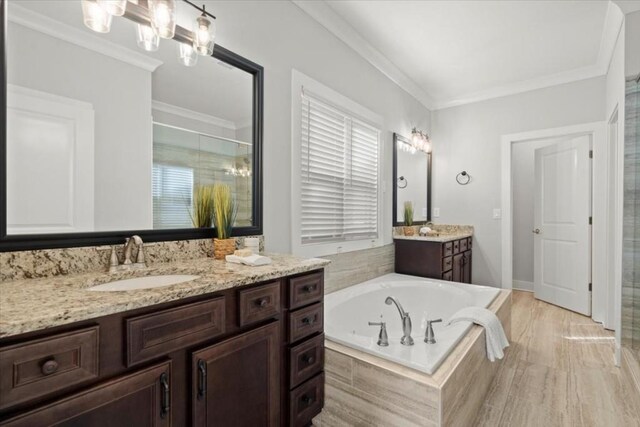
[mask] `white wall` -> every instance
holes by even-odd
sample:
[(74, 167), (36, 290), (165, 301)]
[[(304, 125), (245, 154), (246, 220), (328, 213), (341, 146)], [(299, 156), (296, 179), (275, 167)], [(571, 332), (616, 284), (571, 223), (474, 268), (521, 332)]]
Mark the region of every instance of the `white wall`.
[[(600, 121), (604, 120), (605, 78), (600, 77), (471, 104), (434, 111), (432, 115), (433, 163), (433, 206), (440, 209), (440, 217), (433, 220), (440, 223), (469, 224), (475, 227), (473, 274), (475, 283), (496, 286), (501, 286), (501, 222), (492, 218), (493, 208), (500, 208), (501, 170), (500, 135)], [(467, 186), (457, 185), (455, 175), (462, 170), (468, 171), (473, 181)]]
[(626, 76), (636, 76), (640, 71), (640, 10), (625, 16), (625, 66), (625, 72)]
[(383, 228), (384, 242), (391, 243), (391, 187), (392, 131), (398, 132), (408, 136), (413, 126), (430, 131), (429, 110), (387, 78), (368, 62), (289, 1), (269, 1), (217, 2), (207, 1), (207, 10), (211, 10), (218, 18), (218, 43), (264, 66), (265, 70), (264, 131), (264, 232), (267, 251), (289, 252), (291, 248), (291, 194), (290, 190), (291, 170), (291, 69), (296, 69), (378, 114), (384, 118), (384, 181), (385, 186)]
[[(12, 41), (8, 46), (8, 79), (10, 83), (74, 99), (92, 103), (95, 113), (95, 230), (147, 229), (152, 227), (151, 188), (152, 129), (151, 124), (151, 73), (142, 69), (32, 30), (10, 22), (8, 31)], [(141, 163), (139, 159), (150, 159)]]
[(534, 225), (535, 150), (553, 144), (558, 141), (549, 139), (531, 142), (521, 142), (513, 144), (512, 151), (512, 187), (513, 221), (512, 225), (513, 231), (513, 288), (533, 291), (534, 269), (534, 236), (532, 232)]

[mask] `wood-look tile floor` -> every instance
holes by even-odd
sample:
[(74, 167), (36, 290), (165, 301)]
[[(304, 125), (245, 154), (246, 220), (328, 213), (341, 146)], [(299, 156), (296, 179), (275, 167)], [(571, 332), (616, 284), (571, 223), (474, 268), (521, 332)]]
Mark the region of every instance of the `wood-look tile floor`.
[(614, 333), (606, 330), (589, 318), (537, 300), (529, 292), (513, 291), (511, 344), (506, 357), (488, 393), (486, 401), (476, 420), (476, 426), (511, 426), (515, 427), (536, 426), (600, 426), (604, 427), (629, 426), (640, 426), (640, 396), (622, 376), (620, 369), (614, 364)]

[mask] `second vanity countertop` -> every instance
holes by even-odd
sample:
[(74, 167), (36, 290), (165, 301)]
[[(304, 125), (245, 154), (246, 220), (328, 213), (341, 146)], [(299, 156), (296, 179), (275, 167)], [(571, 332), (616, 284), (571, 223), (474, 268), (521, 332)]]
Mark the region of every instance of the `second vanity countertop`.
[(433, 242), (439, 242), (443, 243), (457, 240), (465, 238), (472, 237), (474, 233), (462, 233), (458, 234), (442, 234), (438, 236), (426, 236), (412, 235), (414, 236), (394, 235), (393, 239), (408, 240), (426, 241)]
[[(329, 264), (329, 260), (315, 258), (307, 259), (290, 255), (268, 254), (273, 263), (265, 266), (250, 267), (207, 258), (153, 265), (143, 270), (111, 274), (99, 272), (35, 279), (14, 280), (0, 283), (0, 338), (12, 336), (144, 307), (260, 282), (319, 269)], [(131, 291), (109, 292), (92, 292), (87, 289), (92, 286), (129, 278), (168, 274), (181, 274), (196, 275), (200, 277), (192, 281), (164, 287)]]

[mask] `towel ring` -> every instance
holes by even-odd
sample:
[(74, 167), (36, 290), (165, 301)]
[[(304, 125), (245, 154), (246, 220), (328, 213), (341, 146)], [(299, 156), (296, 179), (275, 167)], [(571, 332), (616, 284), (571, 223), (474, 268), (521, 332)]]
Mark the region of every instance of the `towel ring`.
[[(406, 188), (408, 184), (408, 181), (404, 176), (400, 176), (397, 180), (397, 186), (402, 189)], [(402, 185), (403, 184), (405, 185)]]
[(461, 171), (463, 172), (458, 173), (456, 177), (456, 181), (461, 185), (466, 185), (470, 182), (471, 178), (469, 174), (465, 171)]

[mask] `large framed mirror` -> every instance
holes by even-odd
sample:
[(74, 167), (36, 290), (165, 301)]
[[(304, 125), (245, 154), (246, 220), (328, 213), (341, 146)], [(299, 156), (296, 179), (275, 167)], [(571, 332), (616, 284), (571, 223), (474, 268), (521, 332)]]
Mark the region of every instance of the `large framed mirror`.
[(262, 234), (262, 173), (263, 67), (216, 44), (210, 57), (192, 54), (192, 27), (200, 13), (189, 2), (177, 1), (176, 30), (172, 39), (148, 37), (150, 15), (147, 0), (127, 0), (125, 16), (111, 16), (109, 32), (99, 33), (87, 28), (83, 6), (99, 7), (94, 0), (1, 0), (2, 76), (3, 133), (0, 139), (0, 211), (0, 251), (96, 245), (121, 243), (125, 237), (138, 234), (147, 242), (214, 237), (215, 231), (210, 225), (197, 222), (198, 189), (218, 183), (229, 185), (238, 209), (232, 235), (239, 236)]
[(394, 226), (404, 225), (404, 210), (405, 202), (411, 202), (414, 211), (413, 224), (424, 224), (431, 221), (431, 181), (432, 153), (415, 148), (409, 139), (394, 132), (393, 137), (393, 222)]

